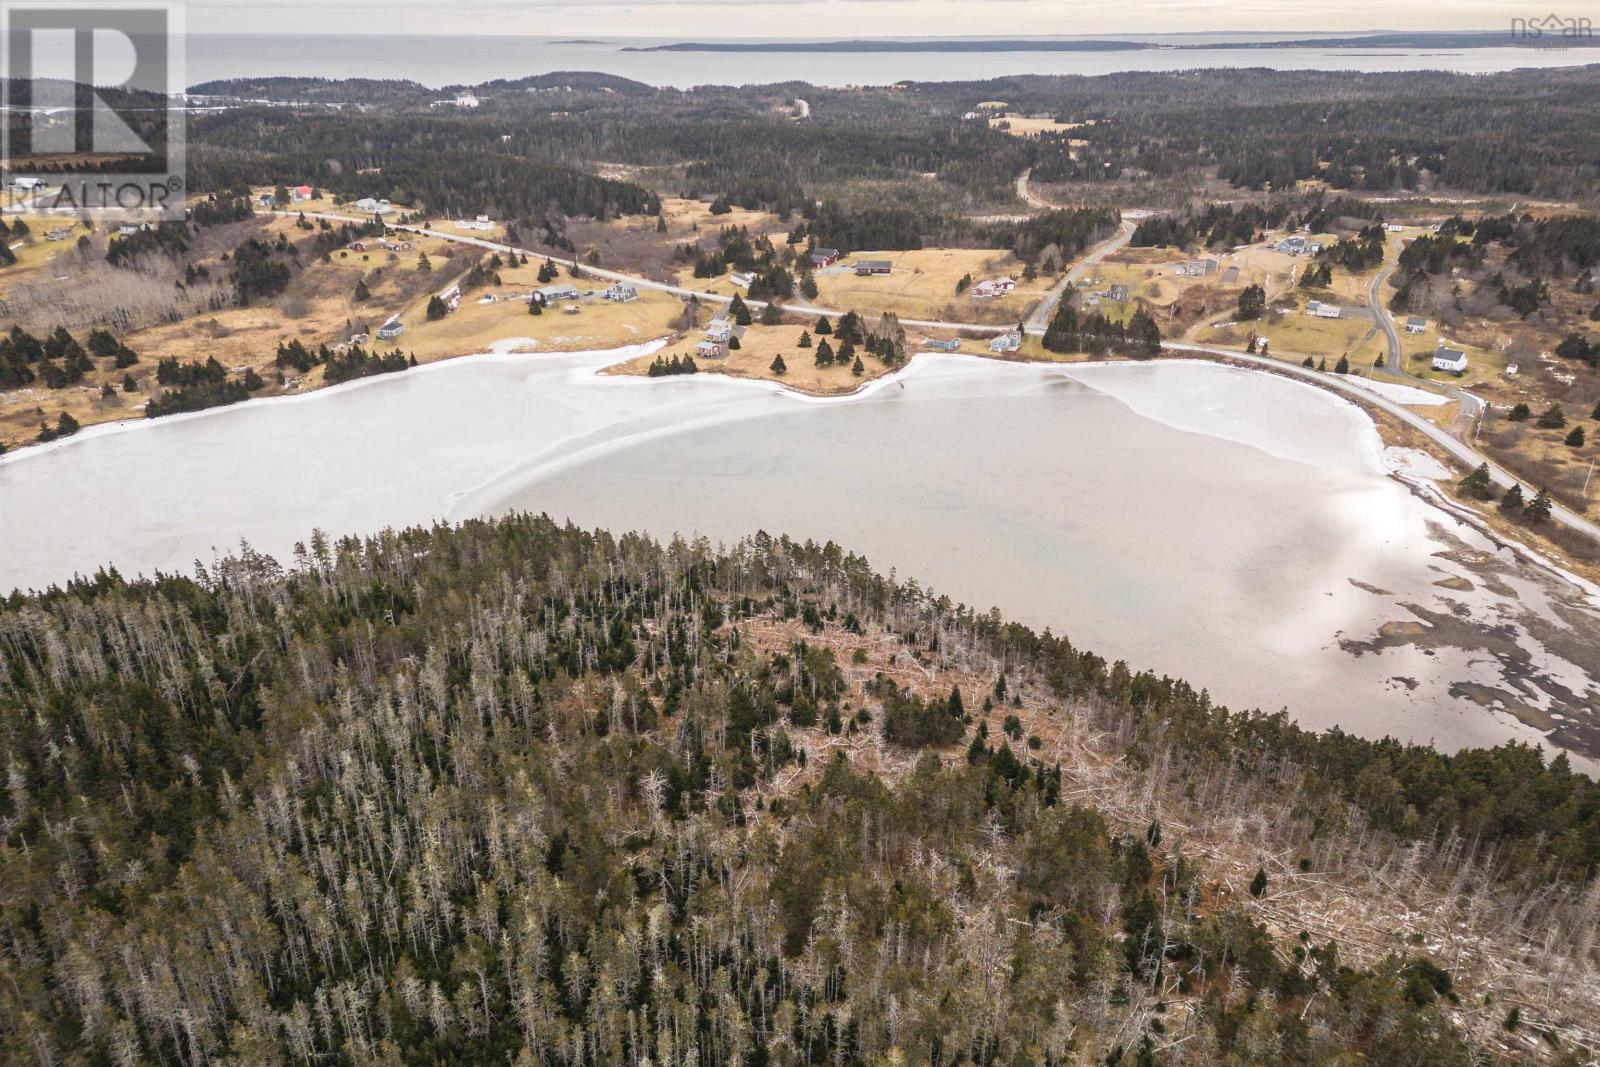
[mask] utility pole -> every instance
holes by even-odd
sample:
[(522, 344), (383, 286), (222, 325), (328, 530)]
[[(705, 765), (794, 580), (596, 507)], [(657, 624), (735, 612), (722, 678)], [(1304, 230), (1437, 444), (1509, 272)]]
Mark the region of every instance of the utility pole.
[(1589, 485), (1593, 475), (1597, 460), (1591, 459), (1591, 463), (1585, 479), (1583, 490), (1583, 495), (1587, 496)]

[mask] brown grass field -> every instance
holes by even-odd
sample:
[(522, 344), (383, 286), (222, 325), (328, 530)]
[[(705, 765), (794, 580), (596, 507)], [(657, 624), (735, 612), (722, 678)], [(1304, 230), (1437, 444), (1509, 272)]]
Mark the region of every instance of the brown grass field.
[[(1053, 284), (1053, 279), (1041, 276), (1030, 282), (1022, 281), (1023, 264), (1007, 251), (975, 249), (927, 249), (911, 251), (855, 253), (838, 268), (816, 274), (818, 304), (828, 307), (859, 310), (864, 314), (893, 310), (903, 318), (1005, 324), (1019, 322)], [(975, 282), (1007, 275), (1017, 282), (1017, 290), (1005, 296), (979, 299), (967, 292), (956, 295), (956, 282), (969, 273)], [(886, 276), (856, 276), (852, 263), (875, 258), (893, 262), (893, 273)]]

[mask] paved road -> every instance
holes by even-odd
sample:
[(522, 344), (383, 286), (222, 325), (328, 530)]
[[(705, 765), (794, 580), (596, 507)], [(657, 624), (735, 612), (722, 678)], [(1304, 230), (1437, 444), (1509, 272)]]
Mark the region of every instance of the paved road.
[[(730, 304), (733, 296), (705, 292), (617, 271), (576, 263), (573, 259), (553, 256), (512, 245), (506, 242), (473, 237), (406, 224), (386, 223), (388, 229), (427, 236), (503, 253), (513, 251), (534, 258), (547, 258), (569, 270), (577, 266), (583, 278), (628, 282), (640, 288), (662, 292), (683, 298), (693, 297), (703, 302)], [(900, 319), (903, 325), (927, 329), (962, 330), (995, 334), (1006, 332), (1011, 326), (919, 319)], [(780, 310), (800, 315), (819, 315), (837, 319), (847, 312), (807, 304), (777, 304)], [(363, 223), (371, 221), (369, 217), (305, 211), (305, 217), (340, 222)], [(270, 212), (283, 217), (297, 217), (303, 213), (290, 210)], [(763, 301), (747, 301), (750, 307), (758, 310), (767, 304)]]
[(1431, 388), (1441, 390), (1459, 403), (1460, 413), (1451, 431), (1458, 439), (1467, 437), (1488, 408), (1486, 402), (1457, 386), (1416, 376), (1405, 367), (1399, 334), (1382, 300), (1383, 285), (1397, 267), (1398, 263), (1390, 263), (1375, 275), (1368, 288), (1368, 302), (1373, 317), (1385, 334), (1388, 348), (1387, 370), (1425, 389)]
[(1134, 222), (1124, 220), (1120, 225), (1117, 234), (1093, 248), (1078, 261), (1046, 295), (1029, 316), (1024, 325), (1027, 333), (1037, 335), (1042, 334), (1067, 288), (1080, 280), (1089, 268), (1101, 262), (1105, 257), (1127, 245), (1135, 229)]
[[(1444, 431), (1411, 410), (1371, 390), (1347, 383), (1342, 376), (1321, 372), (1276, 359), (1213, 346), (1167, 341), (1161, 346), (1168, 351), (1211, 354), (1309, 381), (1379, 407), (1424, 435), (1471, 468), (1487, 462), (1493, 483), (1505, 489), (1521, 481), (1460, 439)], [(583, 265), (582, 270), (589, 277), (630, 282), (644, 288), (721, 303), (731, 302), (731, 297), (710, 294), (613, 271)], [(508, 244), (412, 226), (389, 224), (389, 228), (431, 236), (497, 251), (513, 250), (533, 256), (541, 255)], [(1069, 279), (1125, 243), (1132, 233), (1132, 222), (1125, 220), (1118, 235), (1096, 247), (1069, 272)], [(1553, 504), (1552, 516), (1562, 524), (1600, 541), (1600, 525), (1559, 504)], [(915, 327), (994, 333), (1004, 332), (1008, 327), (982, 324), (905, 319), (902, 324)], [(835, 319), (844, 313), (837, 310), (778, 305), (781, 309), (800, 314), (820, 314)], [(369, 219), (322, 213), (306, 213), (307, 217), (359, 223)], [(1375, 299), (1379, 282), (1375, 281), (1368, 297)], [(274, 214), (293, 217), (299, 212), (281, 211)], [(1040, 334), (1042, 327), (1035, 329), (1030, 322), (1027, 332)], [(570, 268), (572, 260), (554, 259)], [(753, 307), (763, 307), (762, 302), (750, 302)], [(1380, 307), (1380, 321), (1387, 321)]]
[[(1292, 363), (1218, 347), (1175, 342), (1163, 342), (1163, 349), (1179, 352), (1194, 352), (1224, 356), (1236, 361), (1268, 368), (1277, 372), (1304, 379), (1371, 404), (1387, 412), (1418, 431), (1470, 468), (1487, 462), (1492, 481), (1503, 489), (1522, 482), (1463, 441), (1443, 430), (1412, 410), (1375, 392), (1350, 383), (1343, 376), (1317, 371)], [(1552, 516), (1562, 524), (1600, 541), (1600, 525), (1559, 504), (1553, 504)]]
[(1049, 209), (1053, 206), (1035, 195), (1030, 191), (1029, 184), (1031, 173), (1031, 166), (1019, 174), (1016, 183), (1016, 194), (1018, 198), (1033, 207), (1041, 209)]

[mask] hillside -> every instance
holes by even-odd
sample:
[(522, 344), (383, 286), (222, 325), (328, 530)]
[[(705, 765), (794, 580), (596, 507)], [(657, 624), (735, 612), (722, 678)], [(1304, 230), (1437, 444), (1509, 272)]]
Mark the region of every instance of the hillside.
[(7, 1063), (1030, 1064), (1583, 1062), (1600, 1036), (1595, 926), (1600, 910), (1600, 789), (1522, 746), (1444, 756), (1427, 748), (1303, 733), (1282, 716), (1232, 715), (1183, 682), (1152, 676), (874, 574), (859, 556), (759, 535), (731, 549), (587, 533), (537, 517), (515, 517), (332, 542), (317, 534), (288, 569), (248, 552), (189, 578), (129, 583), (112, 573), (0, 605), (0, 740), (9, 776), (0, 809), (0, 1059)]

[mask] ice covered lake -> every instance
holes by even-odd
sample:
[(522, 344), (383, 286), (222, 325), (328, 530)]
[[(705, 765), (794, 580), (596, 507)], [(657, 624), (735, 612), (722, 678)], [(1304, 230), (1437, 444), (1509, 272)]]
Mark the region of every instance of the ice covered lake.
[(175, 418), (91, 429), (70, 440), (0, 458), (0, 588), (46, 586), (112, 563), (124, 573), (189, 570), (246, 542), (285, 561), (315, 527), (335, 535), (526, 508), (592, 526), (733, 540), (758, 530), (836, 542), (952, 598), (1070, 636), (1080, 647), (1189, 679), (1232, 707), (1286, 708), (1302, 724), (1458, 746), (1549, 738), (1580, 753), (1599, 751), (1600, 687), (1592, 677), (1600, 616), (1577, 589), (1488, 542), (1386, 474), (1376, 430), (1357, 408), (1319, 389), (1279, 377), (1198, 362), (1049, 367), (931, 356), (855, 398), (817, 402), (766, 385), (707, 376), (655, 380), (597, 375), (618, 353), (476, 356), (313, 393)]

